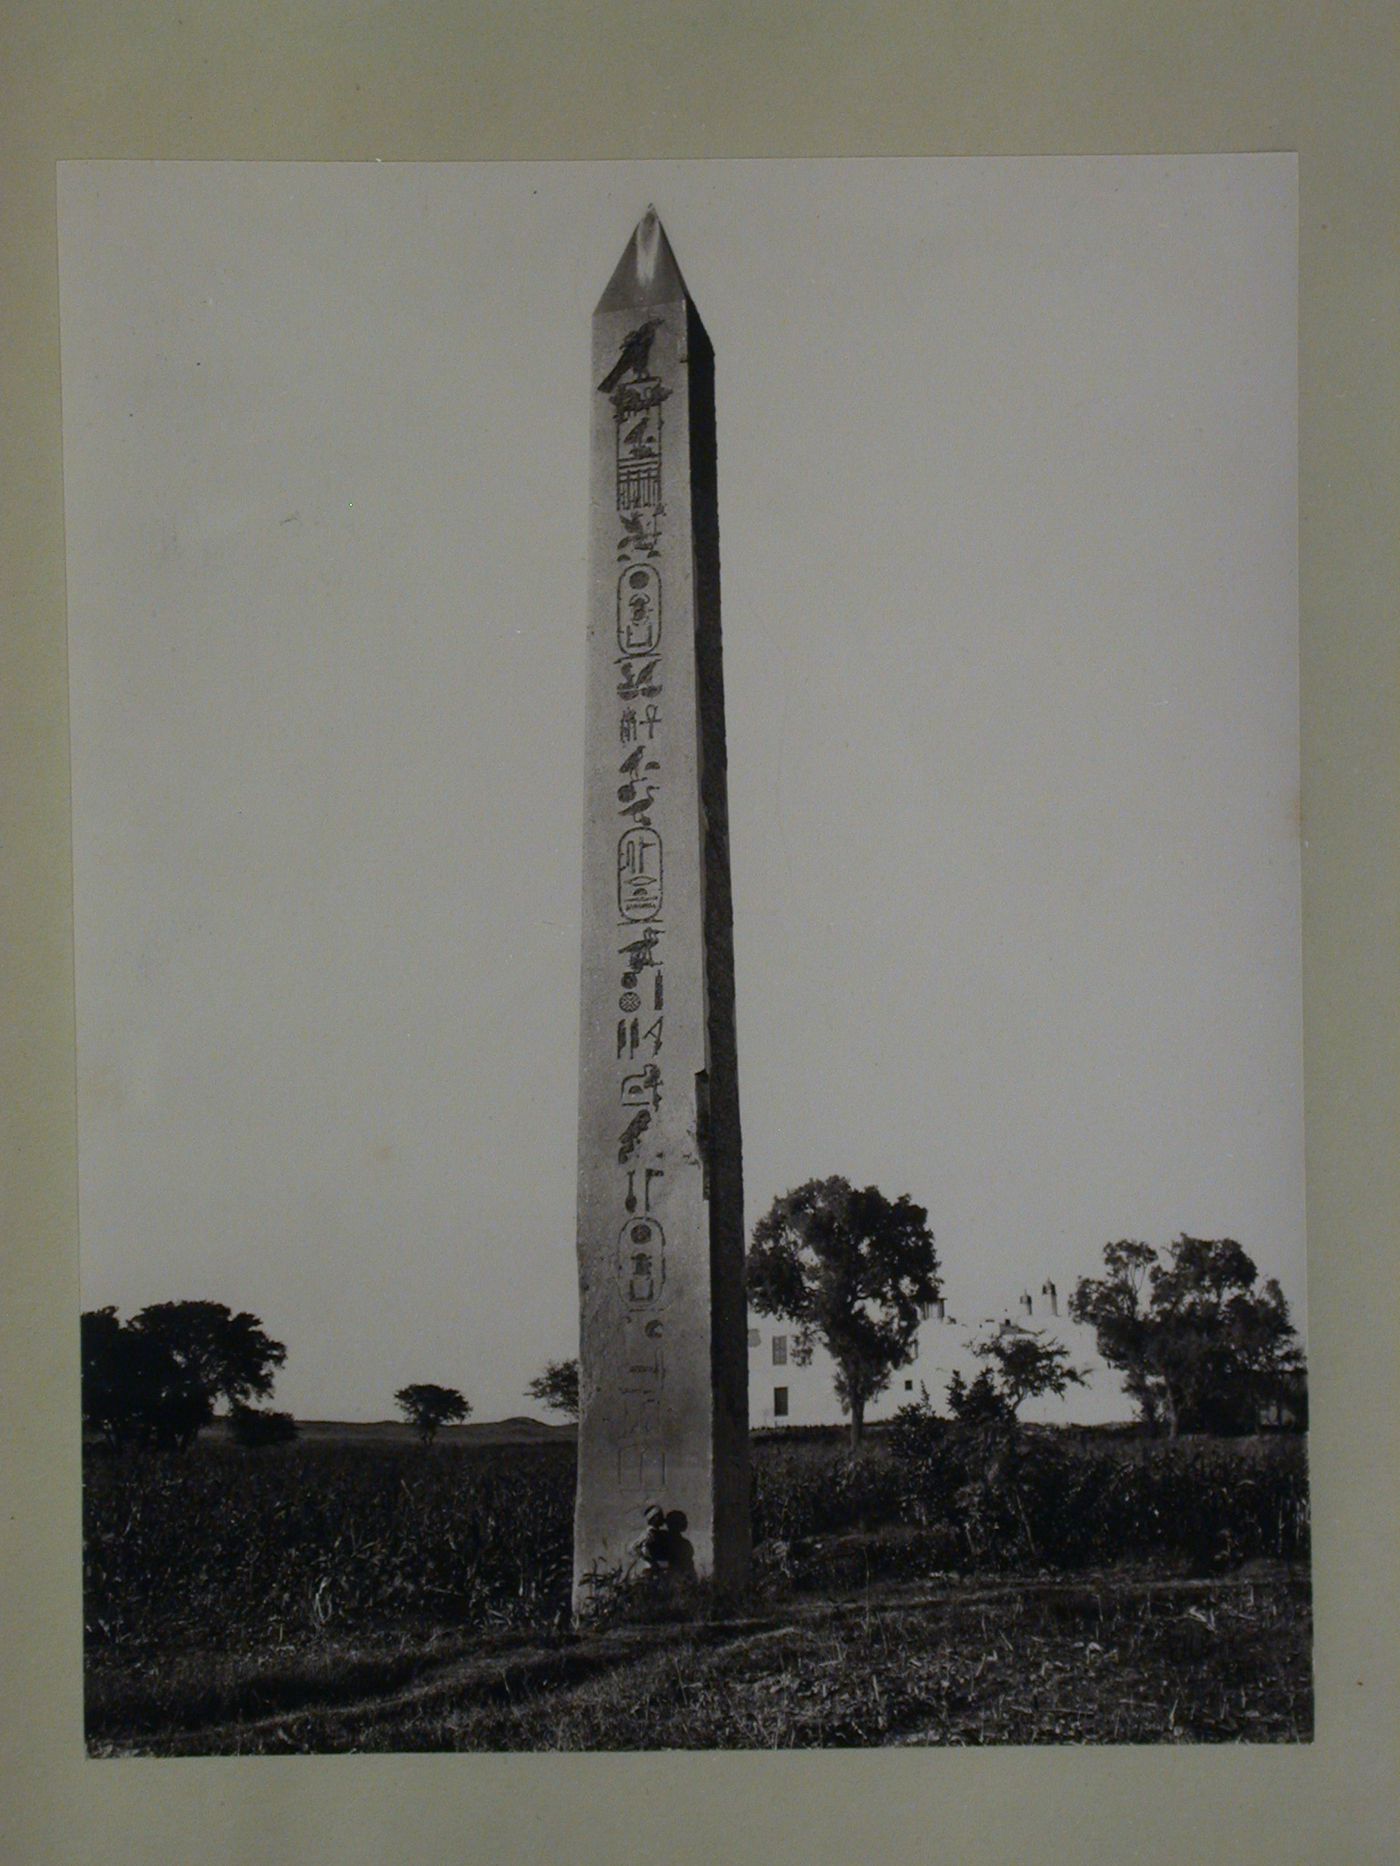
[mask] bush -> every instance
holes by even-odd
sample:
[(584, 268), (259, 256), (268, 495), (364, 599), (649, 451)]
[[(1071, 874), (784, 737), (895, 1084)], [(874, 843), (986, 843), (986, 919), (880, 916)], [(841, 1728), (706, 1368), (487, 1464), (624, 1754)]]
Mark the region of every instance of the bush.
[(770, 1538), (781, 1540), (875, 1526), (898, 1518), (900, 1474), (884, 1448), (869, 1443), (861, 1454), (832, 1450), (829, 1445), (767, 1446), (764, 1455), (754, 1461), (751, 1488), (752, 1531), (755, 1544)]
[(289, 1443), (296, 1440), (299, 1434), (296, 1421), (290, 1413), (249, 1407), (239, 1404), (231, 1409), (229, 1417), (230, 1436), (235, 1444), (247, 1450)]
[(1070, 1568), (1157, 1557), (1184, 1562), (1200, 1572), (1258, 1557), (1299, 1558), (1309, 1551), (1309, 1515), (1305, 1441), (1298, 1439), (1255, 1441), (1256, 1452), (1216, 1440), (1157, 1441), (1138, 1445), (1102, 1439), (1080, 1440), (1006, 1426), (974, 1430), (938, 1419), (926, 1403), (905, 1408), (892, 1424), (887, 1442), (898, 1472), (899, 1514), (926, 1529), (941, 1524), (960, 1532), (969, 1567), (996, 1569), (1032, 1566)]

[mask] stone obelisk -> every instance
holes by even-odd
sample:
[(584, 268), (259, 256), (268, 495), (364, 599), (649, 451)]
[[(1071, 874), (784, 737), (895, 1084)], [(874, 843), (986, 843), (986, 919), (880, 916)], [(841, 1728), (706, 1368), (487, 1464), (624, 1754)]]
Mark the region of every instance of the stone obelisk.
[(581, 1401), (574, 1571), (575, 1607), (587, 1613), (600, 1579), (651, 1570), (707, 1576), (723, 1588), (743, 1584), (749, 1558), (746, 1321), (720, 622), (713, 352), (653, 208), (630, 239), (593, 316), (590, 575), (587, 683), (578, 1207)]

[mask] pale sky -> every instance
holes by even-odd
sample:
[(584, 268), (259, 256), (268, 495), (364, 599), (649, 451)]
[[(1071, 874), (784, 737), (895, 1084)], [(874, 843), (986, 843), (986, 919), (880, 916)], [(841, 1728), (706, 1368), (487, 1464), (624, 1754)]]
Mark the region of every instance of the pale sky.
[(383, 1418), (408, 1380), (460, 1385), (483, 1419), (529, 1410), (527, 1378), (576, 1346), (574, 1202), (590, 313), (639, 215), (654, 200), (715, 348), (738, 1035), (749, 1225), (791, 1184), (835, 1171), (926, 1204), (958, 1314), (1093, 1273), (1110, 1239), (1234, 1235), (1304, 1317), (1296, 572), (1296, 160), (1266, 157), (441, 165), (61, 164), (60, 251), (77, 922), (82, 1303), (208, 1297), (255, 1310), (289, 1352), (274, 1402), (306, 1417)]

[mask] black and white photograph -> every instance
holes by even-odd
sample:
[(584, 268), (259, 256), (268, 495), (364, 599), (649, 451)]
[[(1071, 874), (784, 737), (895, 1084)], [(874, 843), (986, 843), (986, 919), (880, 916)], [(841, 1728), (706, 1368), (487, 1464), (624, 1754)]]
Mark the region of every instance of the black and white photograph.
[(1300, 872), (1297, 158), (1255, 154), (538, 163), (64, 161), (58, 168), (58, 238), (75, 914), (85, 1739), (89, 1756), (1310, 1743), (1313, 1727)]

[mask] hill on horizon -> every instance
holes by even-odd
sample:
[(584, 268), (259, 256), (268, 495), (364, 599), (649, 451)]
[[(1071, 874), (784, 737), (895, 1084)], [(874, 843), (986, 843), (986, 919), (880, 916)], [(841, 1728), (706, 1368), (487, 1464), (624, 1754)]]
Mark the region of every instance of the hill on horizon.
[[(474, 1421), (442, 1427), (437, 1434), (437, 1443), (506, 1444), (573, 1441), (577, 1428), (571, 1421), (553, 1425), (523, 1414), (496, 1421)], [(297, 1425), (303, 1440), (358, 1440), (409, 1441), (417, 1438), (416, 1430), (403, 1420), (348, 1421), (298, 1418)], [(228, 1421), (220, 1418), (208, 1428), (209, 1435), (228, 1436)]]

